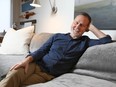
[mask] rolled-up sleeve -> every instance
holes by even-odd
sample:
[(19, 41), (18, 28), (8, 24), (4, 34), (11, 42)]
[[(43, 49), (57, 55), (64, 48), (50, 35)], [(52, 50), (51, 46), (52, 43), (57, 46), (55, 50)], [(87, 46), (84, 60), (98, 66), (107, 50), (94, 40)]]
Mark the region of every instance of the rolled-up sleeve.
[(112, 42), (112, 39), (110, 35), (105, 35), (107, 36), (99, 39), (89, 39), (89, 46), (100, 45), (100, 44), (104, 44)]

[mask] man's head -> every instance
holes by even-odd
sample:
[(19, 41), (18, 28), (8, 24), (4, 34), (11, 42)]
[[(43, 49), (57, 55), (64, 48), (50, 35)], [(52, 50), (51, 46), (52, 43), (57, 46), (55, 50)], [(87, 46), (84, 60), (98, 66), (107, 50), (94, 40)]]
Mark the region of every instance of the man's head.
[(81, 36), (82, 36), (82, 34), (87, 31), (88, 31), (89, 26), (91, 22), (91, 18), (87, 13), (83, 12), (82, 12), (78, 14), (74, 20), (71, 27), (71, 36), (75, 38), (77, 38)]

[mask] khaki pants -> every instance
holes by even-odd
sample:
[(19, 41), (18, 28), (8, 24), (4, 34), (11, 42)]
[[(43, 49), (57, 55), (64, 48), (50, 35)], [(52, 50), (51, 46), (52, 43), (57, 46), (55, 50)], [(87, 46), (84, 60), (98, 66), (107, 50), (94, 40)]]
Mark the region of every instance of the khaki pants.
[(42, 83), (50, 80), (54, 78), (54, 76), (48, 74), (42, 71), (38, 65), (34, 63), (30, 63), (28, 70), (28, 71), (25, 75), (24, 68), (20, 68), (16, 70), (9, 71), (7, 75), (0, 83), (0, 87), (20, 87), (29, 85), (38, 83)]

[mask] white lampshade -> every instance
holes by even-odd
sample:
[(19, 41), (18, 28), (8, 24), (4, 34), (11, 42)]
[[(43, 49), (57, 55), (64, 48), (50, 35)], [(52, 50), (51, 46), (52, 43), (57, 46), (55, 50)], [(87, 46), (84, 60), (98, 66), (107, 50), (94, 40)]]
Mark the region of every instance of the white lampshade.
[(29, 5), (36, 7), (41, 7), (39, 0), (33, 0), (33, 2)]

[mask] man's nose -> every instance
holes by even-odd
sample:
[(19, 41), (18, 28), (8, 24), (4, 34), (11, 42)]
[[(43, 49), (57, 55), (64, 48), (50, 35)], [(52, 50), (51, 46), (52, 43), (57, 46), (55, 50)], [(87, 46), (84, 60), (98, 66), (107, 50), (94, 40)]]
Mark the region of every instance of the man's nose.
[(76, 28), (79, 28), (80, 27), (80, 23), (79, 22), (76, 26)]

